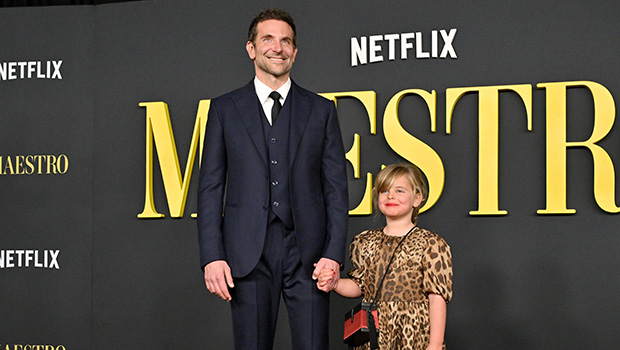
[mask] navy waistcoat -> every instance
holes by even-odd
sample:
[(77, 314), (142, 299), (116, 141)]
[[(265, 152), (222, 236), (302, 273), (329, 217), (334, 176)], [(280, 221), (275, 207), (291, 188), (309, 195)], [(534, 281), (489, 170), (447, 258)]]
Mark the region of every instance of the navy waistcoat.
[(263, 109), (260, 108), (261, 112), (263, 129), (268, 156), (270, 199), (269, 223), (277, 216), (290, 230), (294, 227), (290, 195), (289, 182), (290, 178), (289, 173), (289, 130), (291, 118), (290, 95), (283, 105), (275, 124), (270, 125), (264, 114)]

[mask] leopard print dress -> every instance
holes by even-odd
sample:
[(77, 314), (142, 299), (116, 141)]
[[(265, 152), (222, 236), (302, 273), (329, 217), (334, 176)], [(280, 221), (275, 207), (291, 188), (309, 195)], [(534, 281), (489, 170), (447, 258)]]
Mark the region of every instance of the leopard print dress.
[[(384, 280), (382, 289), (377, 301), (379, 312), (379, 345), (381, 350), (427, 350), (430, 334), (428, 293), (440, 294), (448, 303), (452, 296), (452, 265), (450, 248), (446, 242), (434, 232), (416, 227), (400, 246)], [(382, 276), (394, 250), (402, 238), (383, 234), (383, 228), (365, 231), (356, 236), (351, 244), (350, 253), (353, 267), (348, 274), (362, 290), (364, 300), (368, 301), (375, 296), (377, 285)], [(369, 349), (369, 343), (355, 349)]]

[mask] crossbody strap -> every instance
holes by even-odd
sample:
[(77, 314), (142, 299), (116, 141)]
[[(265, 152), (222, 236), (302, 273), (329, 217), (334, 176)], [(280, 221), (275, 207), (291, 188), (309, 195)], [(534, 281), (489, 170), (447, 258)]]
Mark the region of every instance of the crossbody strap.
[(414, 226), (409, 230), (399, 242), (397, 246), (396, 246), (384, 273), (378, 285), (377, 290), (375, 296), (372, 301), (374, 303), (377, 299), (382, 288), (383, 282), (385, 277), (388, 273), (390, 267), (395, 256), (395, 254), (400, 246), (409, 234), (413, 231), (416, 226)]

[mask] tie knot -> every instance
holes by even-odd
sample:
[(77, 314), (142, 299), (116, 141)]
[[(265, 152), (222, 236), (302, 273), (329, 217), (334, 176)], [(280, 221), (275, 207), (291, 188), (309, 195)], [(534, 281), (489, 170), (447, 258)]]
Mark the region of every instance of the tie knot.
[(275, 101), (279, 103), (279, 101), (281, 97), (281, 95), (276, 91), (272, 91), (269, 96), (271, 98)]

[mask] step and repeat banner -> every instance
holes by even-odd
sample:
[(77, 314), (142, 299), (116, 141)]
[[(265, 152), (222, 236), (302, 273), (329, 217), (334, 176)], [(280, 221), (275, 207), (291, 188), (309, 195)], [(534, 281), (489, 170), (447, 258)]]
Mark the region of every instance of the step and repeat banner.
[[(381, 166), (406, 160), (420, 166), (427, 178), (431, 192), (418, 224), (439, 233), (451, 245), (454, 265), (454, 297), (448, 308), (446, 343), (452, 349), (613, 349), (616, 345), (620, 257), (620, 212), (615, 165), (620, 162), (620, 131), (616, 125), (616, 100), (620, 94), (618, 30), (619, 5), (615, 2), (478, 1), (474, 4), (449, 2), (351, 1), (304, 3), (182, 0), (118, 3), (105, 5), (0, 9), (0, 350), (165, 349), (231, 349), (233, 343), (229, 305), (206, 292), (200, 267), (195, 219), (199, 162), (210, 99), (248, 83), (254, 76), (253, 66), (245, 50), (249, 22), (263, 8), (280, 5), (291, 13), (297, 23), (299, 51), (291, 75), (298, 84), (336, 101), (347, 154), (350, 198), (349, 243), (358, 232), (385, 225), (371, 205), (369, 189)], [(331, 295), (330, 349), (346, 349), (341, 340), (343, 313), (358, 301)], [(291, 349), (286, 311), (281, 309), (275, 349)]]

